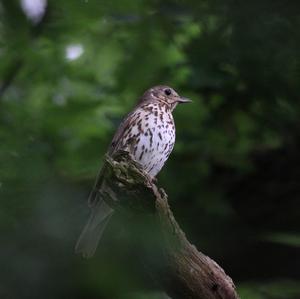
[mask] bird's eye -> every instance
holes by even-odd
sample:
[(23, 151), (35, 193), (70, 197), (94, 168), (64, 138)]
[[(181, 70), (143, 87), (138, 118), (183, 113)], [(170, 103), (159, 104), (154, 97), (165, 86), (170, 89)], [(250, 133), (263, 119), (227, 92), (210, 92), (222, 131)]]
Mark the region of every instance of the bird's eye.
[(172, 93), (171, 89), (165, 89), (164, 92), (166, 95), (170, 95)]

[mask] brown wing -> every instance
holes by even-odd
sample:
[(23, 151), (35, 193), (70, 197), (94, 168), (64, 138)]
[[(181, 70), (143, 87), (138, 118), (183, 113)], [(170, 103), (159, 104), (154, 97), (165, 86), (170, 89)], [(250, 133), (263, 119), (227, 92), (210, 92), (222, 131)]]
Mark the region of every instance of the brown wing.
[[(112, 155), (113, 153), (119, 149), (124, 132), (128, 129), (132, 115), (135, 113), (136, 109), (135, 110), (127, 115), (121, 123), (116, 132), (109, 147), (108, 151), (108, 155)], [(100, 170), (96, 178), (94, 186), (89, 196), (88, 201), (88, 206), (93, 207), (98, 200), (97, 199), (99, 195), (99, 190), (103, 189), (102, 188), (103, 182), (103, 175), (105, 170), (105, 166), (100, 168)]]
[[(124, 118), (114, 136), (108, 150), (108, 154), (111, 155), (116, 151), (119, 149), (121, 143), (122, 137), (123, 136), (125, 131), (129, 128), (133, 116), (137, 111), (137, 110), (141, 108), (143, 109), (143, 104), (147, 101), (151, 100), (151, 96), (149, 96), (146, 91), (146, 93), (139, 99), (138, 103), (132, 112), (131, 112)], [(150, 91), (149, 89), (148, 92)]]
[(136, 112), (136, 108), (135, 110), (128, 114), (121, 123), (116, 132), (113, 138), (108, 150), (108, 154), (111, 155), (116, 151), (119, 149), (124, 133), (129, 127), (132, 119), (133, 114)]

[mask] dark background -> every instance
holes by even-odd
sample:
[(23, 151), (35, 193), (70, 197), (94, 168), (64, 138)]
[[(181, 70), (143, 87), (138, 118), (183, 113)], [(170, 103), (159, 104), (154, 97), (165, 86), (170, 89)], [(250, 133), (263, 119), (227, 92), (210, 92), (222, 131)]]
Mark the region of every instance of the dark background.
[(205, 1), (119, 0), (112, 1), (80, 0), (50, 1), (35, 14), (37, 4), (30, 10), (24, 5), (35, 1), (22, 1), (2, 0), (0, 4), (0, 298), (113, 298), (160, 299), (163, 295), (153, 292), (140, 278), (139, 265), (134, 263), (135, 255), (128, 244), (126, 227), (116, 216), (108, 228), (95, 258), (86, 261), (73, 253), (74, 245), (88, 214), (86, 200), (111, 138), (123, 116), (132, 109), (138, 97), (150, 86), (168, 83), (182, 95), (193, 99), (193, 104), (178, 107), (174, 113), (177, 127), (177, 140), (174, 151), (159, 176), (159, 184), (168, 191), (170, 203), (176, 218), (192, 243), (219, 263), (234, 280), (243, 299), (300, 299), (300, 200), (300, 129), (300, 1), (279, 1), (273, 0), (233, 1), (209, 0)]

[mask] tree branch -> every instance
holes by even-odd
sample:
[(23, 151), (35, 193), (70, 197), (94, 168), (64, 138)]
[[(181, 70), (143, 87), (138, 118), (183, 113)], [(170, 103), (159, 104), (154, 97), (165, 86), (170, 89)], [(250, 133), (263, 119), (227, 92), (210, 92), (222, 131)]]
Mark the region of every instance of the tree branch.
[(161, 234), (161, 244), (165, 262), (163, 271), (164, 275), (160, 272), (159, 278), (151, 266), (148, 270), (155, 273), (154, 275), (166, 292), (174, 299), (239, 299), (235, 287), (230, 277), (226, 275), (223, 269), (215, 262), (207, 256), (198, 251), (195, 246), (190, 243), (176, 221), (169, 206), (167, 196), (163, 189), (159, 189), (147, 174), (142, 171), (138, 163), (132, 160), (127, 152), (119, 151), (112, 157), (106, 156), (104, 175), (105, 182), (102, 194), (105, 201), (116, 209), (122, 209), (125, 207), (136, 213), (145, 212), (153, 214), (153, 218), (158, 222), (158, 226)]

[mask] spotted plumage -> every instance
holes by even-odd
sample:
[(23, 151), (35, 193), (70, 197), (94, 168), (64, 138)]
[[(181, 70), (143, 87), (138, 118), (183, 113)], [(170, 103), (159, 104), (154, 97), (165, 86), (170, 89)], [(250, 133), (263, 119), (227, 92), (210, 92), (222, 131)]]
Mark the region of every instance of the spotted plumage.
[[(172, 114), (177, 104), (191, 102), (188, 99), (181, 97), (171, 88), (167, 86), (157, 86), (147, 90), (141, 98), (133, 111), (129, 113), (120, 125), (109, 147), (108, 154), (111, 155), (120, 150), (128, 151), (134, 160), (138, 162), (146, 173), (153, 178), (157, 175), (164, 165), (170, 154), (174, 146), (175, 140), (175, 126)], [(113, 212), (113, 210), (102, 200), (100, 191), (103, 186), (102, 172), (101, 169), (89, 198), (89, 205), (91, 209), (91, 216), (78, 240), (76, 247), (76, 251), (82, 253), (84, 257), (89, 257), (93, 255), (105, 227)]]
[[(121, 133), (123, 137), (119, 141), (113, 142), (110, 150), (110, 154), (119, 149), (128, 151), (137, 162), (141, 164), (146, 173), (153, 177), (155, 177), (159, 172), (170, 154), (169, 147), (173, 148), (175, 141), (175, 130), (174, 121), (170, 110), (161, 114), (161, 117), (156, 118), (157, 112), (163, 107), (157, 103), (147, 103), (137, 108), (130, 116), (128, 119), (128, 125), (125, 126), (122, 133)], [(173, 124), (167, 129), (164, 124), (169, 121)]]

